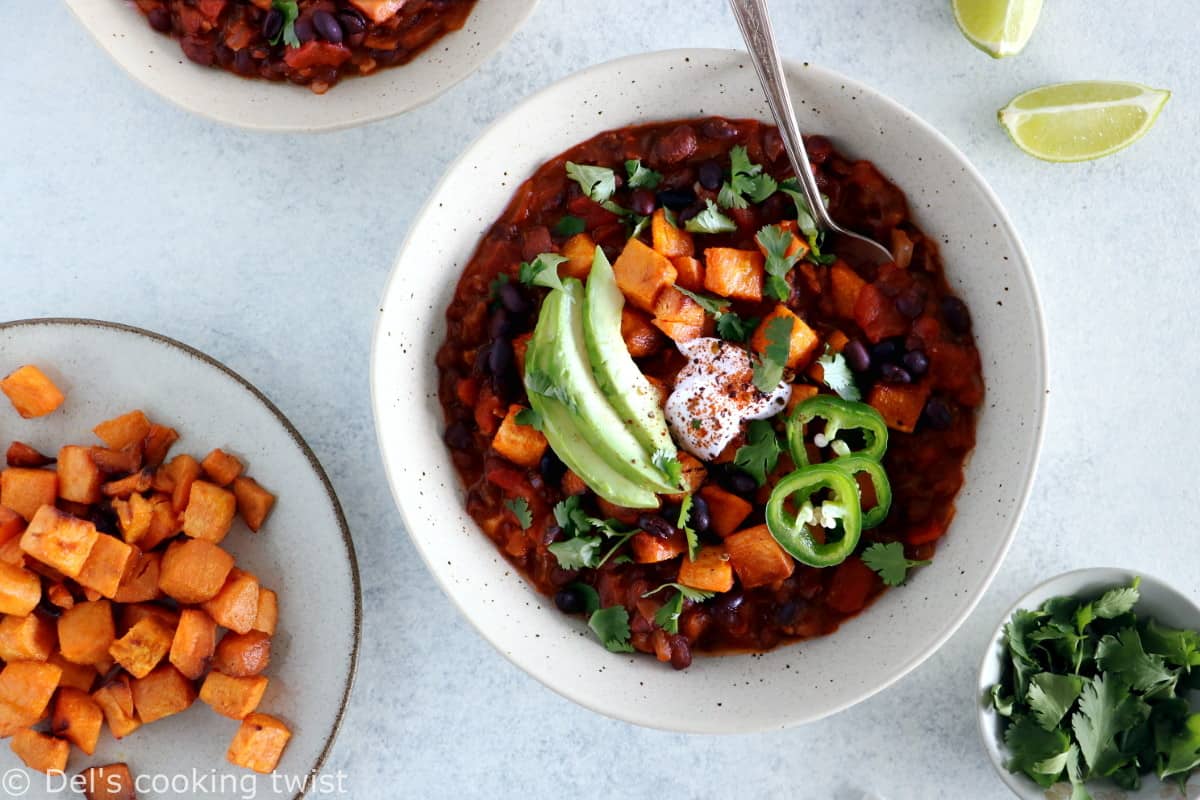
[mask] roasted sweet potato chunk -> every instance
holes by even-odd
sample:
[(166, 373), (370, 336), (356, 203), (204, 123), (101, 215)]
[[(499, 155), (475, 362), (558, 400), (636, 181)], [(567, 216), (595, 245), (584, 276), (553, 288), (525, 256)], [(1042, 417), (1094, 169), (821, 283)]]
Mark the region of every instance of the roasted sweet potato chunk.
[(151, 672), (170, 651), (174, 635), (174, 629), (155, 616), (147, 616), (136, 623), (119, 639), (113, 642), (109, 649), (109, 653), (116, 662), (135, 678), (143, 678)]
[(778, 304), (762, 321), (752, 336), (751, 344), (755, 351), (761, 354), (765, 353), (769, 343), (767, 336), (767, 326), (776, 319), (789, 319), (792, 324), (789, 342), (789, 352), (786, 366), (791, 369), (798, 369), (807, 364), (813, 358), (820, 343), (819, 337), (806, 323), (783, 304)]
[(41, 581), (37, 575), (19, 566), (0, 561), (0, 613), (10, 615), (23, 616), (31, 613), (41, 600)]
[(655, 211), (651, 220), (651, 229), (653, 249), (662, 255), (670, 259), (677, 257), (691, 257), (694, 253), (694, 244), (692, 234), (678, 227), (667, 218), (665, 209), (660, 208)]
[(154, 602), (139, 602), (121, 606), (118, 615), (118, 633), (122, 636), (128, 632), (141, 621), (148, 618), (156, 619), (169, 629), (173, 631), (179, 625), (182, 611)]
[(652, 322), (660, 330), (676, 342), (687, 341), (703, 334), (706, 317), (704, 310), (700, 305), (673, 286), (664, 288), (659, 294), (654, 305), (655, 317)]
[(596, 244), (588, 233), (580, 233), (566, 240), (562, 247), (561, 255), (569, 259), (558, 267), (560, 277), (573, 277), (583, 281), (589, 276), (594, 257)]
[(127, 446), (142, 443), (150, 432), (151, 424), (143, 411), (135, 410), (98, 424), (92, 431), (110, 448), (116, 450), (121, 450)]
[(183, 514), (183, 532), (192, 537), (218, 543), (223, 540), (230, 530), (236, 511), (236, 498), (233, 493), (214, 484), (201, 480), (195, 480), (191, 485), (189, 500)]
[(830, 269), (831, 289), (835, 313), (840, 317), (847, 320), (855, 320), (855, 309), (860, 293), (867, 283), (846, 262), (838, 260)]
[(233, 483), (233, 490), (237, 500), (238, 512), (242, 517), (251, 531), (258, 532), (264, 523), (276, 500), (275, 496), (266, 490), (252, 478), (240, 475)]
[(706, 591), (718, 592), (726, 592), (733, 588), (734, 582), (733, 569), (728, 555), (723, 547), (707, 546), (701, 548), (694, 560), (683, 559), (678, 576), (678, 582), (685, 586)]
[(17, 661), (36, 661), (43, 662), (49, 659), (57, 643), (57, 636), (54, 623), (47, 618), (32, 613), (24, 616), (10, 615), (0, 620), (0, 659), (6, 662)]
[[(7, 663), (0, 672), (0, 706), (8, 706), (26, 716), (28, 720), (25, 725), (33, 724), (42, 717), (61, 677), (61, 671), (58, 667), (46, 662), (22, 661), (13, 661)], [(11, 735), (11, 732), (0, 731), (0, 736)]]
[(705, 252), (705, 289), (725, 298), (755, 302), (761, 301), (764, 278), (764, 259), (760, 252), (727, 248), (707, 248)]
[(157, 552), (142, 552), (135, 547), (114, 598), (117, 603), (139, 603), (157, 599), (162, 593), (159, 587), (160, 570), (162, 554)]
[(187, 608), (181, 611), (179, 622), (175, 630), (169, 653), (169, 661), (187, 677), (193, 680), (200, 678), (208, 668), (213, 659), (216, 646), (217, 623), (203, 610)]
[(252, 630), (264, 632), (269, 636), (274, 635), (278, 619), (278, 600), (277, 595), (274, 591), (260, 586), (257, 615)]
[(163, 664), (144, 677), (131, 682), (135, 710), (144, 725), (183, 711), (190, 707), (196, 698), (195, 686), (171, 664)]
[(130, 496), (128, 500), (115, 499), (112, 503), (113, 509), (117, 516), (118, 522), (124, 541), (132, 545), (138, 544), (149, 531), (154, 511), (151, 501), (140, 494), (135, 493)]
[(138, 729), (142, 724), (135, 711), (130, 679), (125, 675), (120, 675), (116, 679), (92, 693), (92, 697), (103, 711), (106, 721), (113, 736), (118, 739), (124, 738)]
[(0, 389), (8, 398), (21, 417), (28, 419), (45, 416), (57, 410), (65, 402), (65, 397), (59, 388), (38, 367), (31, 365), (24, 365), (0, 380)]
[(262, 774), (270, 773), (274, 771), (291, 736), (291, 731), (282, 721), (270, 716), (256, 712), (247, 716), (243, 721), (233, 740), (227, 753), (227, 759), (233, 764), (247, 768)]
[[(114, 450), (102, 447), (93, 447), (87, 448), (90, 459), (100, 472), (108, 475), (133, 473), (141, 470), (143, 465), (143, 459), (140, 445), (133, 445), (120, 450)], [(62, 478), (60, 473), (60, 483)]]
[(271, 640), (270, 635), (256, 630), (244, 634), (228, 633), (222, 638), (216, 649), (212, 662), (213, 669), (235, 677), (243, 677), (261, 674), (270, 664)]
[(29, 522), (41, 507), (54, 505), (57, 498), (58, 484), (57, 473), (46, 470), (19, 468), (9, 468), (0, 473), (0, 504), (18, 514)]
[(47, 774), (65, 771), (69, 755), (70, 742), (28, 729), (22, 729), (14, 734), (11, 743), (11, 748), (27, 767)]
[(674, 284), (677, 276), (676, 269), (669, 259), (646, 245), (637, 239), (629, 239), (620, 256), (612, 266), (617, 284), (629, 302), (645, 311), (653, 311), (656, 298), (663, 288)]
[(66, 576), (74, 578), (80, 574), (99, 535), (93, 523), (67, 514), (48, 504), (37, 511), (21, 538), (21, 549), (34, 560), (51, 567)]
[(172, 428), (152, 423), (143, 443), (143, 456), (145, 466), (153, 468), (162, 464), (171, 447), (179, 439), (179, 434)]
[(760, 525), (736, 533), (725, 539), (725, 547), (729, 554), (732, 565), (743, 587), (749, 589), (770, 584), (785, 579), (791, 575), (795, 566), (794, 560), (778, 544), (771, 535), (766, 525)]
[(664, 340), (661, 332), (653, 325), (648, 317), (641, 312), (627, 306), (622, 309), (621, 333), (626, 346), (631, 356), (639, 358), (651, 355), (661, 349)]
[(97, 677), (97, 671), (93, 666), (89, 665), (76, 664), (67, 660), (58, 652), (53, 652), (47, 663), (57, 666), (61, 671), (59, 682), (59, 688), (68, 687), (78, 689), (85, 692), (90, 692)]
[(54, 459), (41, 453), (33, 447), (23, 442), (13, 440), (6, 452), (6, 463), (8, 467), (32, 468), (42, 467), (53, 463)]
[(90, 448), (68, 445), (60, 449), (57, 460), (58, 494), (61, 498), (74, 502), (88, 504), (98, 502), (101, 497), (102, 473), (92, 458)]
[(704, 292), (704, 264), (698, 259), (691, 256), (672, 257), (672, 262), (677, 270), (676, 286), (698, 293)]
[(534, 468), (538, 465), (548, 445), (545, 436), (534, 427), (517, 422), (516, 417), (525, 407), (513, 403), (492, 440), (492, 447), (502, 456), (515, 464), (528, 468)]
[(164, 593), (183, 604), (199, 604), (211, 599), (221, 590), (234, 564), (234, 559), (217, 545), (204, 539), (189, 539), (173, 542), (163, 555), (159, 578), (159, 588)]
[(92, 755), (95, 751), (103, 723), (103, 713), (100, 707), (87, 692), (68, 687), (58, 689), (51, 721), (51, 730), (54, 734), (67, 740), (81, 749), (86, 755)]
[(710, 528), (720, 537), (724, 538), (734, 533), (750, 514), (753, 509), (752, 503), (715, 485), (709, 485), (701, 489), (699, 494), (707, 502), (710, 513)]
[(138, 543), (143, 550), (151, 550), (182, 531), (182, 515), (175, 513), (170, 497), (164, 496), (154, 496), (150, 501), (151, 507), (151, 519), (149, 527), (143, 539)]
[(246, 633), (252, 629), (257, 616), (259, 586), (256, 576), (233, 567), (225, 582), (216, 595), (202, 604), (203, 609), (220, 625), (238, 633)]
[(111, 599), (115, 597), (122, 579), (126, 574), (130, 560), (133, 556), (133, 547), (112, 536), (100, 535), (96, 540), (85, 562), (76, 579), (81, 586), (95, 591), (104, 597)]
[(110, 603), (107, 599), (77, 603), (59, 617), (57, 625), (60, 651), (66, 659), (78, 664), (98, 664), (108, 660), (109, 649), (116, 637), (115, 624)]
[(86, 800), (136, 800), (135, 781), (127, 765), (122, 763), (103, 766), (93, 766), (82, 771), (80, 775)]
[(873, 387), (867, 402), (878, 411), (890, 428), (907, 433), (912, 433), (915, 429), (930, 393), (930, 386), (927, 381), (915, 384), (900, 384), (878, 383)]
[(668, 561), (681, 555), (687, 551), (687, 544), (683, 532), (678, 532), (669, 539), (664, 540), (641, 531), (631, 538), (630, 543), (634, 561), (640, 564)]
[(244, 466), (242, 462), (234, 456), (218, 448), (210, 452), (201, 463), (201, 469), (211, 482), (222, 487), (227, 486), (243, 472)]
[(162, 468), (171, 484), (171, 502), (173, 510), (177, 513), (182, 513), (190, 501), (191, 497), (191, 489), (194, 482), (200, 478), (202, 471), (199, 463), (191, 456), (184, 453), (173, 458), (171, 462)]
[(200, 690), (199, 697), (217, 713), (230, 718), (239, 720), (243, 719), (256, 710), (270, 681), (261, 675), (242, 677), (229, 676), (215, 670), (208, 674)]

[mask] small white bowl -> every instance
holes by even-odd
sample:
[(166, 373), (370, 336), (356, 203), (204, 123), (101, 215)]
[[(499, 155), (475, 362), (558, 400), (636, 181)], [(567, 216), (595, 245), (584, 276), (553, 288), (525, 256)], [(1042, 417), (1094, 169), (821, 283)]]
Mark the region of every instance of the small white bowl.
[(176, 39), (154, 31), (133, 3), (120, 0), (66, 0), (68, 6), (106, 52), (133, 77), (177, 106), (217, 121), (254, 130), (281, 132), (314, 132), (347, 128), (397, 115), (429, 101), (470, 75), (514, 34), (536, 7), (538, 0), (480, 0), (463, 27), (439, 40), (409, 64), (383, 69), (372, 75), (345, 79), (322, 96), (292, 83), (243, 78), (223, 69), (202, 67), (188, 60)]
[(1047, 377), (1043, 324), (1030, 267), (1011, 223), (983, 178), (950, 142), (911, 112), (854, 80), (812, 65), (786, 65), (803, 130), (828, 135), (846, 155), (872, 160), (905, 191), (919, 226), (940, 242), (950, 284), (971, 307), (988, 391), (955, 522), (939, 548), (936, 561), (832, 635), (754, 656), (699, 657), (681, 674), (645, 655), (617, 656), (600, 647), (581, 620), (565, 616), (520, 577), (465, 511), (464, 491), (441, 437), (445, 421), (437, 397), (436, 352), (446, 335), (445, 311), (465, 265), (520, 183), (547, 160), (605, 130), (645, 122), (712, 115), (769, 119), (755, 73), (744, 53), (720, 50), (677, 50), (638, 55), (591, 68), (550, 86), (501, 118), (451, 166), (413, 225), (381, 302), (372, 360), (373, 407), (385, 468), (409, 533), (434, 576), (470, 622), (509, 659), (555, 691), (591, 709), (638, 724), (688, 732), (738, 732), (780, 728), (818, 719), (852, 705), (889, 686), (936, 651), (974, 608), (1008, 551), (1028, 495), (1042, 438)]
[[(1035, 610), (1051, 598), (1063, 596), (1098, 596), (1108, 589), (1129, 585), (1135, 576), (1141, 576), (1140, 590), (1141, 596), (1135, 610), (1139, 617), (1151, 617), (1166, 625), (1177, 628), (1200, 629), (1200, 609), (1191, 598), (1152, 576), (1120, 568), (1085, 568), (1061, 574), (1042, 583), (1026, 594), (1005, 612), (990, 638), (980, 666), (976, 697), (981, 738), (991, 761), (1004, 783), (1022, 800), (1069, 800), (1071, 793), (1070, 785), (1063, 783), (1045, 790), (1023, 774), (1009, 772), (1005, 766), (1008, 754), (1002, 738), (1002, 719), (995, 711), (990, 701), (990, 689), (1001, 678), (1001, 660), (1004, 656), (1004, 627), (1018, 609)], [(1088, 788), (1095, 800), (1186, 800), (1175, 784), (1164, 785), (1152, 775), (1144, 777), (1140, 791), (1129, 792), (1104, 782), (1089, 783)], [(1195, 776), (1189, 783), (1188, 798), (1200, 797), (1200, 776)]]

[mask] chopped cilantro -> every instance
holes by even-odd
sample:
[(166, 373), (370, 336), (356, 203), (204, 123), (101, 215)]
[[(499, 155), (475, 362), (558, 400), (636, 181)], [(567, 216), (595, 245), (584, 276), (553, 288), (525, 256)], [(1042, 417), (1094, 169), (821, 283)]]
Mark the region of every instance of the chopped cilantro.
[(1161, 656), (1146, 653), (1138, 631), (1134, 628), (1126, 628), (1113, 635), (1104, 635), (1096, 645), (1095, 657), (1098, 668), (1109, 674), (1115, 675), (1132, 688), (1150, 694), (1155, 693), (1165, 687), (1173, 688), (1178, 677), (1177, 673), (1167, 668), (1165, 661)]
[(734, 312), (725, 312), (717, 320), (717, 333), (723, 339), (734, 342), (744, 342), (759, 323), (756, 318), (744, 319)]
[(776, 466), (782, 451), (774, 428), (768, 420), (753, 420), (748, 425), (747, 444), (739, 447), (734, 456), (734, 464), (755, 479), (759, 486), (766, 485), (767, 477)]
[(297, 0), (272, 0), (272, 8), (281, 12), (283, 16), (283, 25), (278, 34), (270, 40), (270, 45), (276, 45), (283, 41), (288, 47), (297, 48), (302, 45), (295, 31), (295, 23), (299, 16), (300, 12)]
[(627, 184), (631, 189), (642, 188), (652, 190), (656, 189), (662, 179), (662, 174), (642, 165), (639, 159), (625, 161), (625, 166), (627, 174)]
[(671, 453), (665, 450), (658, 450), (652, 456), (652, 462), (654, 466), (666, 475), (669, 482), (674, 486), (680, 486), (682, 481), (682, 466), (676, 454)]
[(932, 562), (925, 560), (911, 560), (906, 557), (903, 545), (899, 542), (891, 542), (886, 544), (877, 542), (865, 550), (861, 556), (865, 564), (879, 574), (887, 586), (898, 586), (905, 582), (909, 568), (927, 565)]
[(697, 303), (708, 314), (713, 316), (719, 321), (731, 304), (729, 300), (696, 293), (675, 284), (677, 290)]
[(744, 198), (733, 188), (729, 182), (724, 182), (718, 194), (717, 202), (720, 207), (728, 209), (732, 208), (739, 209), (746, 209), (749, 205), (748, 201)]
[(521, 262), (519, 269), (518, 278), (522, 284), (542, 286), (554, 290), (561, 290), (563, 287), (557, 271), (558, 265), (568, 260), (566, 257), (553, 253), (541, 253), (531, 262)]
[(595, 588), (588, 584), (581, 581), (575, 581), (567, 585), (568, 587), (578, 592), (583, 596), (585, 603), (585, 611), (589, 616), (601, 607), (601, 603), (599, 594)]
[(737, 225), (732, 220), (725, 216), (711, 200), (706, 200), (706, 208), (698, 214), (687, 221), (684, 227), (686, 231), (696, 233), (706, 233), (711, 234), (732, 232), (737, 230)]
[(1108, 591), (1093, 604), (1095, 616), (1104, 619), (1114, 619), (1131, 611), (1140, 598), (1139, 586), (1141, 577), (1136, 577), (1130, 587), (1120, 587)]
[(729, 183), (731, 191), (755, 203), (761, 203), (777, 191), (778, 185), (773, 178), (763, 172), (763, 166), (751, 163), (745, 147), (740, 145), (732, 148), (730, 152), (731, 166), (731, 177)]
[(583, 232), (587, 227), (584, 219), (571, 215), (564, 215), (556, 224), (552, 230), (555, 235), (559, 237), (570, 237)]
[(547, 546), (547, 550), (555, 556), (561, 568), (567, 570), (574, 570), (589, 567), (593, 568), (599, 565), (599, 549), (603, 542), (602, 538), (598, 536), (578, 536), (562, 541), (553, 543)]
[(768, 225), (759, 230), (756, 239), (766, 252), (764, 268), (767, 276), (766, 287), (768, 295), (785, 302), (791, 297), (791, 286), (786, 279), (788, 274), (800, 258), (800, 253), (788, 255), (795, 235), (779, 225)]
[(689, 561), (694, 561), (700, 547), (698, 533), (690, 526), (691, 514), (694, 502), (692, 493), (687, 493), (682, 501), (677, 521), (677, 527), (683, 530), (687, 543)]
[(504, 507), (511, 511), (523, 529), (528, 529), (532, 523), (532, 516), (528, 502), (524, 497), (504, 500)]
[(677, 634), (679, 618), (682, 612), (682, 604), (685, 599), (694, 602), (702, 602), (715, 596), (715, 592), (699, 590), (676, 583), (670, 583), (659, 586), (641, 596), (648, 597), (664, 589), (672, 588), (676, 590), (671, 597), (655, 614), (654, 622), (666, 632), (672, 634)]
[(793, 318), (787, 314), (772, 318), (766, 325), (765, 334), (766, 346), (765, 351), (754, 365), (753, 372), (753, 383), (761, 392), (768, 393), (775, 391), (782, 379), (785, 366), (790, 354), (790, 339), (794, 324)]
[(700, 419), (697, 418), (693, 418), (690, 423), (691, 430), (698, 430), (702, 429), (703, 425)]
[(821, 366), (823, 382), (844, 400), (858, 402), (862, 400), (862, 396), (852, 372), (842, 354), (832, 352), (827, 345), (825, 351), (815, 362)]
[(515, 415), (515, 422), (520, 425), (528, 426), (540, 431), (542, 430), (542, 419), (540, 414), (531, 408), (523, 408)]
[(628, 611), (622, 606), (616, 605), (594, 611), (591, 615), (588, 624), (593, 631), (608, 650), (615, 653), (633, 652), (633, 648), (629, 641), (630, 633)]
[(498, 299), (500, 287), (510, 282), (510, 277), (505, 273), (499, 273), (489, 284), (489, 300), (494, 301)]
[[(563, 569), (597, 568), (606, 563), (639, 529), (623, 530), (615, 520), (603, 520), (589, 515), (582, 507), (580, 496), (573, 495), (556, 504), (553, 509), (555, 520), (564, 533), (565, 539), (548, 545), (547, 549), (554, 555)], [(601, 555), (601, 547), (609, 544), (608, 550)]]
[(595, 202), (603, 204), (611, 199), (616, 190), (616, 176), (612, 169), (605, 167), (578, 164), (574, 162), (568, 161), (565, 166), (567, 176), (578, 184), (586, 196)]
[(555, 383), (548, 374), (540, 370), (532, 369), (527, 369), (525, 375), (525, 385), (528, 392), (550, 398), (562, 403), (570, 409), (575, 411), (576, 407), (575, 398), (563, 387)]
[(1027, 700), (1037, 722), (1044, 730), (1051, 731), (1056, 728), (1079, 696), (1083, 685), (1082, 679), (1074, 675), (1058, 675), (1047, 671), (1034, 675), (1030, 682)]

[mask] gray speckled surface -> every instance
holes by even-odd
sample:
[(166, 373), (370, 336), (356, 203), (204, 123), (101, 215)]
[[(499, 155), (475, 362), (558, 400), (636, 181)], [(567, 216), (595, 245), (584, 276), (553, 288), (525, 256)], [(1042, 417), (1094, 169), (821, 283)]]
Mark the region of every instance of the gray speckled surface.
[[(1075, 566), (1112, 564), (1150, 571), (1183, 588), (1193, 584), (1200, 550), (1188, 525), (1197, 500), (1200, 437), (1190, 419), (1199, 350), (1191, 334), (1200, 241), (1189, 229), (1198, 215), (1195, 155), (1200, 144), (1200, 66), (1191, 43), (1193, 4), (1159, 0), (1153, 20), (1118, 0), (1062, 0), (1049, 4), (1034, 42), (1018, 59), (995, 63), (962, 41), (942, 0), (913, 11), (872, 0), (820, 4), (774, 0), (785, 53), (853, 74), (910, 107), (948, 135), (980, 167), (1009, 209), (1039, 273), (1051, 344), (1052, 390), (1049, 430), (1038, 483), (1018, 543), (977, 612), (939, 653), (889, 691), (820, 724), (770, 735), (706, 738), (650, 732), (601, 718), (557, 697), (512, 667), (469, 629), (428, 577), (398, 523), (376, 453), (368, 396), (368, 352), (376, 302), (407, 224), (446, 165), (494, 116), (536, 88), (593, 62), (663, 47), (737, 45), (733, 21), (719, 4), (545, 1), (525, 29), (478, 73), (434, 103), (402, 117), (357, 130), (314, 137), (249, 134), (194, 118), (139, 87), (104, 56), (58, 2), (22, 3), (23, 24), (0, 27), (5, 63), (0, 178), (5, 200), (0, 220), (0, 317), (88, 315), (149, 327), (208, 351), (259, 385), (303, 431), (333, 477), (355, 534), (364, 579), (366, 627), (357, 691), (329, 768), (346, 772), (350, 797), (612, 796), (620, 787), (658, 796), (812, 797), (857, 800), (869, 789), (891, 800), (939, 797), (1006, 798), (978, 743), (970, 694), (978, 653), (1002, 609), (1037, 580)], [(1073, 166), (1045, 165), (1017, 153), (994, 123), (994, 111), (1016, 93), (1042, 83), (1088, 77), (1137, 80), (1176, 91), (1155, 131), (1136, 147), (1107, 161)]]

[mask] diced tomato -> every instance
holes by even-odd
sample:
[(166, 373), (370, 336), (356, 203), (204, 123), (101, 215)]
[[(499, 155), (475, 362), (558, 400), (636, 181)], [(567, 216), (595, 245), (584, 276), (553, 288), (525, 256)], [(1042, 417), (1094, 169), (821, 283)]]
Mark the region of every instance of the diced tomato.
[(892, 298), (888, 297), (874, 284), (868, 284), (860, 291), (854, 312), (855, 320), (871, 342), (875, 343), (887, 338), (901, 335), (907, 332), (910, 322), (897, 310)]
[(568, 207), (571, 214), (583, 219), (587, 230), (592, 230), (601, 226), (620, 222), (618, 216), (585, 196), (581, 195), (570, 201)]
[(284, 59), (289, 67), (300, 70), (320, 66), (338, 67), (351, 57), (351, 51), (345, 46), (328, 42), (314, 40), (306, 43), (297, 48), (287, 50)]
[(475, 407), (474, 412), (475, 421), (480, 432), (489, 437), (495, 434), (500, 420), (505, 414), (507, 407), (492, 392), (489, 388), (485, 387), (480, 392), (478, 403)]

